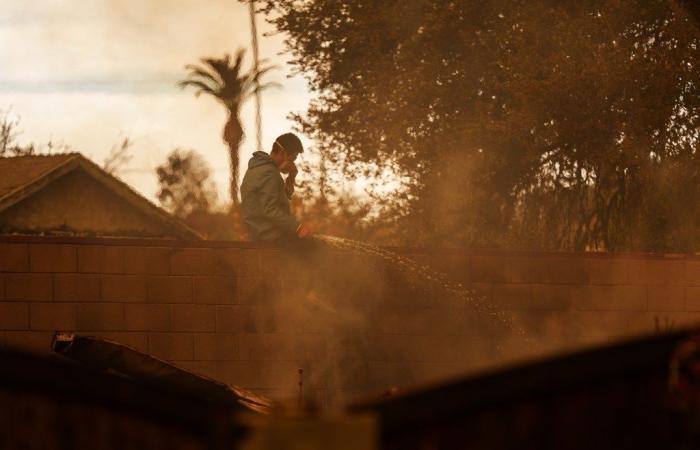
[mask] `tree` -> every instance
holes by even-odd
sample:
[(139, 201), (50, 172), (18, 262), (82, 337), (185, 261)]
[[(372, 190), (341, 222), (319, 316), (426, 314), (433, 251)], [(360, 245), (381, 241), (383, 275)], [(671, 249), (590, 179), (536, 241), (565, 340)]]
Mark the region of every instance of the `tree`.
[(206, 94), (216, 99), (226, 108), (228, 118), (223, 131), (223, 140), (228, 145), (230, 160), (230, 192), (232, 205), (238, 205), (238, 182), (239, 148), (244, 136), (243, 130), (239, 116), (241, 105), (255, 93), (275, 85), (274, 83), (259, 84), (259, 78), (274, 67), (269, 66), (242, 72), (242, 66), (245, 50), (239, 49), (233, 61), (227, 53), (221, 58), (201, 58), (201, 65), (186, 65), (189, 71), (188, 78), (177, 83), (181, 88), (192, 87), (197, 89), (195, 95)]
[(382, 240), (386, 243), (391, 243), (391, 224), (386, 223), (371, 206), (369, 199), (362, 199), (356, 194), (338, 187), (338, 183), (331, 182), (328, 167), (323, 157), (318, 160), (306, 160), (301, 163), (300, 171), (304, 174), (305, 181), (301, 185), (291, 203), (295, 215), (305, 218), (305, 222), (317, 233), (354, 239), (364, 241), (370, 241)]
[(72, 151), (71, 147), (63, 142), (50, 140), (43, 144), (30, 143), (26, 144), (19, 144), (18, 138), (22, 133), (20, 126), (20, 119), (12, 114), (11, 107), (4, 110), (0, 108), (0, 157), (27, 156), (38, 154), (67, 153)]
[(689, 250), (700, 245), (697, 230), (700, 200), (700, 156), (696, 151), (700, 113), (700, 81), (697, 25), (676, 0), (589, 0), (585, 1), (459, 0), (440, 2), (425, 0), (311, 0), (303, 2), (260, 1), (273, 24), (288, 36), (286, 42), (298, 70), (305, 74), (317, 96), (304, 116), (295, 116), (303, 130), (317, 141), (321, 152), (335, 169), (352, 178), (376, 175), (390, 167), (405, 184), (396, 196), (384, 199), (408, 242), (578, 250)]
[(20, 134), (19, 127), (20, 124), (19, 119), (11, 117), (11, 110), (0, 110), (0, 157), (17, 156), (24, 156), (34, 154), (36, 151), (36, 147), (32, 144), (23, 146), (17, 142), (17, 138)]
[(127, 137), (125, 137), (116, 144), (111, 147), (108, 156), (103, 161), (102, 167), (105, 172), (113, 175), (117, 173), (126, 165), (130, 162), (133, 157), (130, 152), (134, 142)]
[(210, 178), (211, 172), (209, 167), (199, 154), (192, 150), (186, 150), (177, 149), (169, 154), (165, 163), (157, 167), (156, 172), (158, 177), (159, 187), (157, 197), (163, 207), (170, 212), (178, 217), (185, 218), (194, 212), (209, 211), (216, 201), (216, 189)]

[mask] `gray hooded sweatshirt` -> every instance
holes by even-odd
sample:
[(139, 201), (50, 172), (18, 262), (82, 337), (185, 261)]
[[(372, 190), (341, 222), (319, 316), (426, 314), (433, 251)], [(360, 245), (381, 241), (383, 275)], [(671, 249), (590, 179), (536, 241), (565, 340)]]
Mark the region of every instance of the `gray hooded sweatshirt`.
[(289, 201), (285, 193), (284, 181), (277, 167), (268, 154), (257, 150), (249, 160), (248, 167), (241, 184), (242, 214), (252, 239), (272, 242), (295, 237), (298, 224), (291, 212)]

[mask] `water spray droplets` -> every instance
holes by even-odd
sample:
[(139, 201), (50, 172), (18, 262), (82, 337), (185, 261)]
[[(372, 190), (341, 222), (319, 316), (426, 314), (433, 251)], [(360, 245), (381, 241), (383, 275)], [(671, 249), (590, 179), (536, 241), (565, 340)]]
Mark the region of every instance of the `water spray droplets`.
[(454, 299), (467, 306), (471, 306), (479, 313), (487, 316), (496, 322), (521, 336), (525, 336), (524, 330), (514, 324), (511, 317), (502, 312), (495, 311), (487, 303), (484, 298), (471, 289), (467, 288), (460, 283), (449, 280), (443, 275), (428, 267), (421, 265), (410, 259), (376, 246), (362, 242), (349, 239), (325, 235), (314, 235), (313, 238), (327, 245), (339, 250), (344, 250), (369, 255), (389, 263), (391, 267), (403, 274), (406, 282), (412, 283), (412, 287), (417, 288), (433, 287), (445, 293), (449, 298)]

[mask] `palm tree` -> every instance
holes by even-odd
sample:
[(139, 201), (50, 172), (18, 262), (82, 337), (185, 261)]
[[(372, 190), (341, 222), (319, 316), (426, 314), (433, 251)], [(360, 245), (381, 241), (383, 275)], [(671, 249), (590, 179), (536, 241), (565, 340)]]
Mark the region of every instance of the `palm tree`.
[[(253, 50), (253, 59), (254, 57), (253, 66), (254, 70), (257, 70), (259, 65), (259, 46), (257, 36), (256, 11), (255, 8), (255, 0), (249, 0), (249, 11), (251, 35), (251, 46)], [(256, 142), (258, 151), (262, 150), (262, 130), (261, 107), (261, 102), (260, 93), (259, 91), (255, 93), (256, 111)]]
[(238, 205), (238, 182), (239, 148), (244, 136), (243, 130), (239, 116), (241, 105), (249, 98), (262, 90), (279, 84), (275, 83), (258, 84), (260, 77), (275, 67), (254, 68), (242, 74), (242, 66), (245, 50), (239, 48), (232, 62), (229, 54), (225, 54), (222, 58), (201, 58), (201, 65), (188, 65), (184, 67), (190, 71), (187, 78), (178, 82), (178, 86), (183, 89), (189, 86), (198, 89), (195, 93), (197, 97), (203, 93), (211, 96), (224, 105), (228, 113), (228, 118), (223, 131), (223, 139), (229, 148), (230, 160), (230, 193), (233, 206)]

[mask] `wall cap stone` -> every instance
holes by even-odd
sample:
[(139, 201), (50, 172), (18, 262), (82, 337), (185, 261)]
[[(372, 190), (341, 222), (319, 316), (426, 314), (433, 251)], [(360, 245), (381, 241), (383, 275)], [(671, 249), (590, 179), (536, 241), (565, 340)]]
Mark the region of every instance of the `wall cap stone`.
[[(281, 248), (269, 243), (248, 241), (191, 241), (171, 239), (93, 237), (61, 236), (6, 235), (0, 235), (0, 243), (12, 243), (68, 245), (158, 247), (175, 248), (246, 249), (258, 249), (279, 250)], [(404, 255), (438, 255), (453, 254), (458, 255), (520, 257), (565, 258), (642, 259), (675, 260), (700, 260), (700, 253), (656, 253), (634, 252), (570, 252), (514, 250), (456, 247), (405, 247), (387, 246), (382, 248)]]

